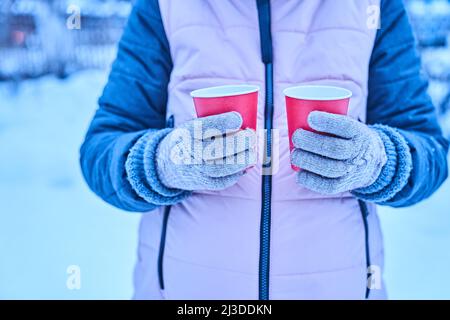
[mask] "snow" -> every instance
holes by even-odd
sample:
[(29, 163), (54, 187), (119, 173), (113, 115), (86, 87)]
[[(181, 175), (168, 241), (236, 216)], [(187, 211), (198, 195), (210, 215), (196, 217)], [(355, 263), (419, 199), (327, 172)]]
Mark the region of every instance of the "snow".
[[(106, 79), (105, 72), (82, 72), (62, 81), (49, 77), (24, 82), (17, 90), (5, 84), (0, 85), (0, 144), (3, 151), (0, 160), (0, 257), (0, 298), (44, 298), (75, 299), (108, 298), (129, 299), (132, 293), (132, 273), (136, 251), (138, 215), (124, 213), (104, 203), (89, 191), (81, 176), (78, 163), (78, 150), (89, 122), (96, 107), (96, 100)], [(78, 265), (81, 269), (81, 290), (68, 290), (66, 286), (67, 275), (66, 270), (69, 265)]]
[(447, 275), (450, 268), (450, 197), (450, 180), (447, 180), (443, 186), (430, 198), (419, 204), (410, 208), (396, 209), (384, 207), (380, 207), (379, 213), (384, 236), (385, 252), (385, 279), (389, 298), (394, 299), (450, 299), (450, 279)]
[[(0, 145), (3, 151), (0, 160), (0, 298), (84, 299), (105, 298), (129, 299), (132, 293), (132, 272), (135, 259), (139, 215), (124, 213), (104, 203), (89, 190), (82, 178), (78, 163), (78, 150), (87, 127), (96, 107), (96, 101), (106, 80), (106, 73), (102, 71), (79, 72), (63, 81), (49, 76), (36, 80), (25, 81), (17, 88), (10, 84), (0, 84)], [(450, 278), (446, 276), (450, 266), (450, 197), (450, 180), (430, 199), (412, 208), (402, 209), (381, 208), (380, 216), (385, 239), (386, 265), (385, 279), (390, 298), (408, 299), (413, 298), (450, 298)], [(69, 290), (66, 286), (67, 275), (66, 270), (69, 265), (78, 265), (81, 269), (81, 290)]]

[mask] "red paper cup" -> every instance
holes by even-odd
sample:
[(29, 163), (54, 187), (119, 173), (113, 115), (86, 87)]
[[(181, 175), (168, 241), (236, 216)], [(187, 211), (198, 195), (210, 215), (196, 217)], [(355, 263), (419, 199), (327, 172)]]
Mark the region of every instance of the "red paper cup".
[[(304, 86), (291, 87), (284, 90), (284, 94), (286, 99), (286, 106), (290, 151), (292, 151), (294, 147), (292, 141), (292, 136), (295, 131), (300, 128), (311, 131), (315, 131), (309, 126), (307, 119), (311, 111), (322, 111), (330, 113), (347, 115), (349, 102), (352, 95), (351, 91), (343, 88), (330, 86), (306, 85)], [(291, 166), (296, 171), (300, 170), (295, 166)]]
[(238, 112), (242, 116), (243, 122), (241, 129), (252, 128), (250, 129), (256, 130), (257, 118), (258, 96), (259, 87), (252, 85), (228, 85), (224, 86), (210, 87), (192, 91), (191, 95), (193, 98), (196, 111), (198, 117), (204, 117), (234, 111)]

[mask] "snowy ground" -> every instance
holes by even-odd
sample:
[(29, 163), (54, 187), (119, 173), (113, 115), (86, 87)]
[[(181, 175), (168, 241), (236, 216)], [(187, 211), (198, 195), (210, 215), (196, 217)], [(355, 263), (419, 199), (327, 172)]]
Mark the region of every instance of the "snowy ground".
[[(135, 256), (138, 216), (124, 213), (105, 204), (89, 191), (82, 178), (78, 163), (78, 150), (91, 117), (96, 107), (96, 100), (105, 81), (105, 73), (89, 72), (77, 74), (62, 82), (51, 77), (24, 83), (17, 96), (9, 94), (4, 85), (0, 87), (0, 143), (2, 150), (0, 161), (0, 298), (120, 298), (129, 299), (132, 292), (132, 272)], [(81, 269), (81, 290), (68, 290), (66, 286), (66, 270), (69, 265), (78, 265)]]
[[(0, 160), (0, 298), (49, 298), (72, 299), (111, 298), (128, 299), (132, 293), (131, 281), (137, 237), (138, 215), (124, 213), (105, 204), (89, 191), (82, 178), (78, 164), (78, 150), (87, 126), (96, 107), (96, 100), (106, 79), (104, 72), (82, 72), (62, 82), (51, 77), (25, 82), (14, 95), (14, 88), (4, 84), (0, 85), (0, 145), (3, 151)], [(450, 180), (440, 191), (427, 201), (413, 208), (396, 210), (382, 208), (380, 214), (385, 235), (386, 257), (386, 280), (390, 298), (450, 298), (450, 279), (447, 275), (450, 266)], [(81, 269), (81, 290), (69, 290), (66, 286), (67, 275), (66, 270), (69, 265), (78, 265)]]

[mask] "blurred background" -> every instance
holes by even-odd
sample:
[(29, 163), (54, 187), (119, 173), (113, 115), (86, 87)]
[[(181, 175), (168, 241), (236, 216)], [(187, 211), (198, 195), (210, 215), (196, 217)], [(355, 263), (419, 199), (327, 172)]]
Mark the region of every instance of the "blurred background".
[[(132, 275), (136, 246), (139, 215), (124, 213), (104, 203), (89, 191), (82, 178), (78, 163), (78, 150), (90, 120), (97, 106), (96, 101), (106, 81), (110, 65), (116, 54), (116, 47), (133, 2), (121, 0), (1, 0), (0, 7), (0, 194), (0, 299), (110, 299), (130, 299), (132, 292)], [(450, 279), (447, 275), (450, 264), (450, 179), (434, 196), (419, 205), (404, 209), (379, 208), (384, 233), (386, 257), (386, 269), (385, 278), (389, 297), (395, 299), (450, 299)], [(446, 135), (450, 137), (450, 0), (405, 0), (416, 33), (425, 71), (431, 81), (429, 89)], [(66, 284), (74, 267), (81, 272), (80, 288)]]

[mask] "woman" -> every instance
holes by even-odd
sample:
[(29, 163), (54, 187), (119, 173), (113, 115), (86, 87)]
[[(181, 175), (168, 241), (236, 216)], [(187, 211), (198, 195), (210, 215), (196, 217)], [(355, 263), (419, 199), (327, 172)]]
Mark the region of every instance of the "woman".
[[(85, 178), (93, 191), (110, 204), (128, 211), (146, 212), (141, 221), (138, 261), (135, 271), (135, 299), (344, 299), (385, 298), (385, 292), (381, 277), (384, 250), (375, 204), (402, 207), (412, 205), (430, 196), (446, 179), (448, 142), (443, 138), (423, 79), (411, 29), (401, 0), (312, 0), (308, 1), (260, 0), (256, 1), (220, 0), (138, 0), (119, 46), (118, 55), (81, 150), (81, 164)], [(189, 93), (195, 89), (219, 85), (240, 83), (260, 85), (258, 127), (273, 131), (265, 139), (264, 164), (245, 171), (249, 163), (230, 165), (238, 154), (252, 157), (255, 151), (253, 142), (224, 156), (232, 162), (212, 163), (205, 158), (199, 163), (187, 165), (174, 164), (169, 155), (175, 146), (191, 152), (188, 142), (176, 138), (181, 129), (192, 133), (196, 123), (219, 132), (215, 141), (242, 134), (240, 114), (230, 113), (195, 120), (195, 112)], [(323, 84), (343, 87), (353, 91), (348, 117), (315, 112), (308, 117), (310, 127), (333, 135), (323, 135), (297, 130), (293, 137), (295, 148), (290, 155), (283, 90), (297, 84)], [(381, 29), (368, 23), (373, 8), (381, 8)], [(291, 169), (291, 163), (303, 169), (297, 173)], [(201, 143), (212, 143), (206, 137)]]

